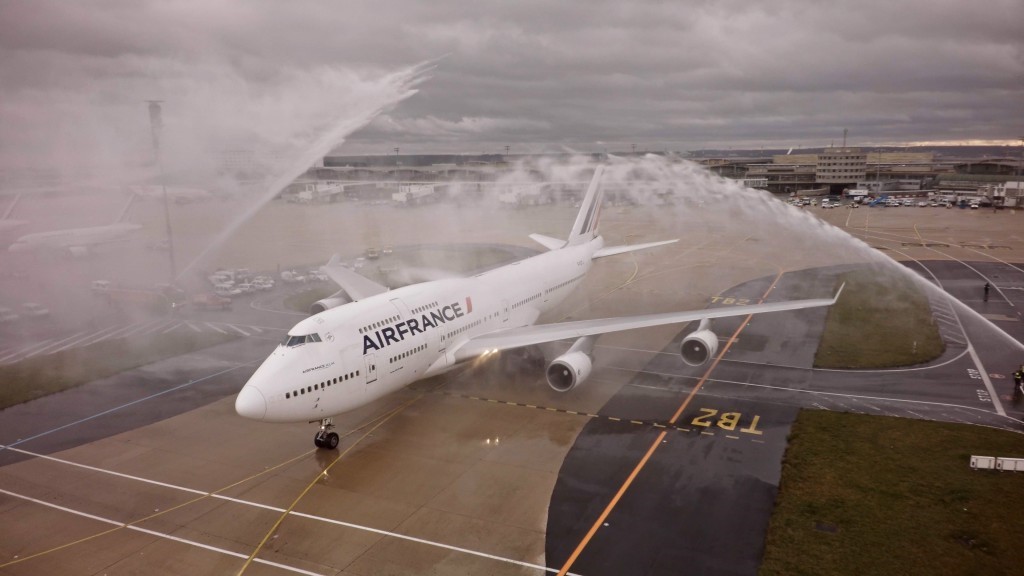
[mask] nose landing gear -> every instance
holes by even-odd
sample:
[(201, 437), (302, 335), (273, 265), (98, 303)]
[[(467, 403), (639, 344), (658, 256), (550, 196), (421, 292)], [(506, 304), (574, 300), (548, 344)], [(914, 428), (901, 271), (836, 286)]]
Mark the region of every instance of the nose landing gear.
[(340, 439), (339, 435), (331, 430), (335, 427), (331, 418), (325, 418), (320, 420), (320, 427), (314, 437), (314, 443), (317, 448), (332, 450), (336, 449), (339, 443)]

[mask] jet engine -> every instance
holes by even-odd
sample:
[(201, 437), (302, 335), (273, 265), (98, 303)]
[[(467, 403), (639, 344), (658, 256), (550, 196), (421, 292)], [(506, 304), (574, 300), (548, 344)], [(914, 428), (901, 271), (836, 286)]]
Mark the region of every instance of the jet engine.
[(315, 302), (310, 307), (310, 313), (314, 315), (329, 309), (352, 302), (352, 299), (342, 290), (340, 290), (328, 297)]
[(546, 371), (546, 379), (553, 390), (560, 392), (568, 392), (584, 381), (590, 375), (592, 368), (592, 361), (590, 356), (596, 339), (596, 336), (587, 336), (580, 339), (564, 354), (554, 359), (549, 365)]
[(568, 392), (586, 379), (591, 374), (592, 364), (591, 358), (587, 354), (578, 351), (565, 354), (553, 360), (547, 369), (546, 374), (547, 381), (551, 388), (559, 392)]
[(700, 366), (704, 364), (717, 353), (719, 341), (717, 336), (709, 327), (710, 321), (704, 318), (701, 322), (697, 330), (683, 339), (680, 348), (681, 355), (685, 363), (691, 366)]

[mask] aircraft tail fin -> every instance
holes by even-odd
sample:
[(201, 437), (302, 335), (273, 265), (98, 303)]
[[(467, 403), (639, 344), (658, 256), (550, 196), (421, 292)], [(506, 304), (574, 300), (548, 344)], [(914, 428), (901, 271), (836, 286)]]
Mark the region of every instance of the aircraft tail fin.
[(3, 215), (0, 219), (4, 220), (8, 220), (15, 207), (19, 201), (22, 197), (22, 193), (20, 191), (11, 203), (7, 208)]
[(603, 193), (603, 187), (599, 184), (605, 167), (598, 165), (593, 176), (566, 244), (572, 246), (587, 243), (597, 237)]
[(134, 194), (129, 195), (129, 198), (118, 217), (115, 223), (119, 224), (124, 222), (128, 215), (130, 209), (137, 195), (133, 193)]

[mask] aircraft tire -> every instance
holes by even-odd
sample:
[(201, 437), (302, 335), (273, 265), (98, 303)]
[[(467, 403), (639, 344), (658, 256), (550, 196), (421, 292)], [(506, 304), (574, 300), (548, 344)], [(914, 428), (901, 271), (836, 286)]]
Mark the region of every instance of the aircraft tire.
[(321, 447), (332, 450), (336, 449), (340, 441), (339, 435), (337, 433), (331, 432), (326, 437), (322, 443)]

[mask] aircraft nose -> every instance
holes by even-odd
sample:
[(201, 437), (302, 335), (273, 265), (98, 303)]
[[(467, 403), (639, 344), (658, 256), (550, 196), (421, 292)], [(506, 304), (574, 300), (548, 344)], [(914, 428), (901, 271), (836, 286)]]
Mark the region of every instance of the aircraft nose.
[(266, 414), (267, 406), (266, 401), (262, 393), (256, 387), (249, 385), (245, 385), (236, 398), (235, 407), (237, 413), (243, 417), (256, 420), (262, 420)]

